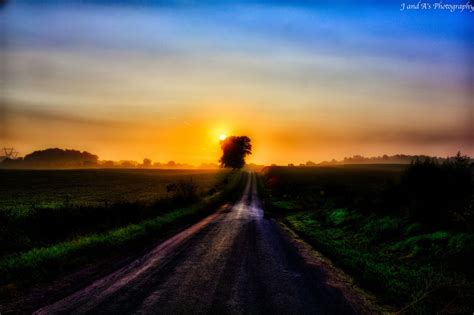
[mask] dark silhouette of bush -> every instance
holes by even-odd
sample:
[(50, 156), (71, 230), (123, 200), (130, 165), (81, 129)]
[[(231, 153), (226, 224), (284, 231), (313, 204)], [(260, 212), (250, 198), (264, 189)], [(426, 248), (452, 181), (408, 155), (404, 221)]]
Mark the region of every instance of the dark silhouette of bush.
[(225, 167), (229, 168), (238, 169), (242, 168), (245, 164), (245, 157), (251, 154), (252, 147), (250, 138), (246, 136), (231, 136), (221, 141), (221, 147), (223, 151), (223, 155), (220, 159), (220, 163), (221, 167)]
[(187, 180), (179, 180), (175, 183), (169, 184), (166, 187), (168, 193), (172, 194), (173, 198), (177, 200), (186, 201), (192, 201), (198, 199), (198, 185), (191, 179)]
[(463, 156), (459, 151), (456, 156), (448, 158), (441, 164), (434, 158), (416, 159), (407, 169), (403, 175), (401, 184), (404, 192), (410, 216), (418, 221), (442, 225), (453, 224), (457, 223), (472, 228), (472, 223), (469, 218), (468, 208), (472, 192), (472, 173), (469, 162), (469, 157)]

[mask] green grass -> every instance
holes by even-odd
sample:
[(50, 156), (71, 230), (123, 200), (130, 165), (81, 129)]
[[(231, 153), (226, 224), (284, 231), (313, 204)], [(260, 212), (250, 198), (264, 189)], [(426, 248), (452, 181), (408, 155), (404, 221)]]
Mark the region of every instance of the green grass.
[(137, 247), (142, 248), (162, 237), (169, 231), (185, 224), (193, 222), (215, 211), (218, 206), (227, 201), (235, 195), (237, 190), (241, 189), (242, 173), (234, 172), (230, 176), (225, 186), (219, 191), (202, 199), (198, 203), (171, 211), (135, 224), (131, 224), (101, 233), (93, 233), (62, 242), (49, 246), (36, 248), (0, 259), (0, 284), (7, 285), (13, 283), (22, 286), (27, 286), (39, 281), (43, 281), (79, 267), (98, 258), (108, 257), (113, 254), (126, 253), (128, 249)]
[(141, 240), (152, 233), (158, 232), (166, 226), (188, 216), (195, 214), (196, 209), (190, 208), (183, 208), (156, 218), (144, 221), (139, 224), (133, 224), (104, 233), (85, 236), (57, 244), (48, 247), (36, 248), (26, 252), (6, 258), (0, 262), (0, 271), (4, 278), (2, 279), (3, 283), (17, 279), (27, 274), (35, 279), (39, 279), (47, 275), (51, 272), (58, 273), (58, 268), (63, 269), (70, 267), (71, 262), (75, 265), (89, 261), (94, 258), (102, 256), (99, 251), (114, 252), (118, 249), (130, 243)]
[[(410, 306), (409, 311), (424, 313), (438, 311), (458, 295), (462, 295), (472, 291), (473, 285), (468, 276), (455, 263), (450, 265), (449, 260), (459, 256), (474, 239), (472, 235), (462, 234), (452, 235), (445, 231), (439, 231), (406, 237), (402, 232), (407, 222), (393, 218), (364, 218), (347, 210), (335, 209), (322, 215), (309, 212), (301, 212), (288, 215), (285, 218), (292, 228), (317, 248), (330, 257), (340, 266), (351, 274), (365, 287), (373, 291), (387, 303), (396, 306), (400, 309), (423, 296), (422, 300)], [(350, 216), (355, 216), (357, 224), (360, 228), (355, 228)], [(392, 235), (384, 238), (380, 235)]]

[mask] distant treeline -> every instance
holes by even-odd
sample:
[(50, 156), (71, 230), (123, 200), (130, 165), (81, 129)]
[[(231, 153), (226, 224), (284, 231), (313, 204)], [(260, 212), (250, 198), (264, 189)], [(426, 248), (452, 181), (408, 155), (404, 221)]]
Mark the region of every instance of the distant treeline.
[[(48, 149), (35, 151), (23, 157), (16, 158), (0, 157), (0, 168), (95, 168), (157, 168), (186, 169), (195, 168), (194, 166), (187, 164), (170, 161), (165, 163), (155, 162), (148, 158), (145, 158), (142, 163), (131, 160), (111, 161), (113, 160), (99, 160), (98, 156), (89, 152), (69, 149), (50, 148)], [(213, 163), (200, 164), (199, 168), (218, 168), (219, 166)]]
[[(342, 160), (338, 161), (334, 159), (330, 161), (324, 161), (318, 164), (320, 165), (326, 165), (349, 164), (409, 164), (417, 160), (424, 160), (428, 158), (435, 160), (440, 163), (446, 162), (447, 158), (436, 157), (432, 157), (424, 155), (413, 155), (398, 154), (390, 156), (386, 155), (373, 157), (366, 157), (359, 155), (355, 155), (351, 157), (346, 157)], [(316, 164), (310, 161), (306, 163), (306, 166), (315, 166)]]
[[(99, 167), (108, 168), (161, 168), (180, 169), (184, 169), (195, 168), (192, 165), (183, 163), (178, 163), (174, 161), (170, 161), (166, 163), (157, 162), (153, 162), (151, 159), (145, 158), (142, 163), (136, 161), (130, 160), (122, 160), (118, 161), (108, 160), (99, 161)], [(216, 168), (219, 166), (216, 164), (205, 168)]]
[(12, 159), (6, 158), (3, 160), (1, 165), (4, 167), (20, 168), (27, 167), (46, 167), (44, 168), (53, 167), (90, 167), (98, 165), (98, 156), (85, 151), (72, 150), (68, 149), (65, 150), (57, 148), (52, 148), (50, 149), (35, 151), (21, 158)]

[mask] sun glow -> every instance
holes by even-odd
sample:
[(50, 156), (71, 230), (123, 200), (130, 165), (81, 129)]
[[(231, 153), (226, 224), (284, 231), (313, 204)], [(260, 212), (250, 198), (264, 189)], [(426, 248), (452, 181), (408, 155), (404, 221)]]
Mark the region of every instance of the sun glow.
[(219, 140), (223, 141), (224, 140), (225, 140), (227, 136), (225, 134), (221, 134), (219, 137)]

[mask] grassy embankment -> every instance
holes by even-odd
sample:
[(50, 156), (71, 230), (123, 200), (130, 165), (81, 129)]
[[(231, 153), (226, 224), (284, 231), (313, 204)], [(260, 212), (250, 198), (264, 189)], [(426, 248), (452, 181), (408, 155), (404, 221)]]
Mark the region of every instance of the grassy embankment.
[[(46, 239), (42, 241), (48, 245), (35, 247), (28, 250), (6, 255), (0, 261), (0, 283), (4, 289), (2, 293), (8, 296), (11, 287), (19, 288), (43, 281), (50, 280), (97, 259), (125, 253), (134, 248), (143, 248), (152, 244), (172, 231), (187, 224), (195, 222), (214, 211), (221, 205), (231, 199), (242, 187), (242, 172), (231, 172), (213, 185), (206, 194), (195, 197), (191, 199), (180, 200), (179, 196), (167, 198), (154, 202), (141, 203), (137, 202), (128, 203), (124, 202), (101, 207), (70, 207), (46, 211), (44, 215), (48, 218), (54, 217), (56, 221), (63, 222), (66, 226), (78, 216), (83, 218), (84, 213), (91, 215), (90, 222), (101, 232), (92, 232), (86, 221), (80, 221), (86, 226), (76, 225), (76, 232), (72, 234), (66, 233), (63, 237), (50, 244)], [(101, 213), (101, 211), (111, 216), (107, 220), (103, 221), (104, 215), (100, 214), (94, 217), (94, 213)], [(183, 187), (193, 186), (192, 182), (181, 182)], [(21, 224), (20, 220), (10, 220), (10, 225)], [(125, 223), (124, 218), (133, 218), (132, 223)], [(41, 211), (34, 211), (31, 215), (41, 216)], [(54, 222), (49, 228), (59, 227)], [(3, 224), (4, 229), (13, 229)], [(30, 223), (22, 226), (30, 228)], [(45, 230), (44, 234), (51, 234)], [(27, 216), (25, 220), (30, 221)]]
[(454, 312), (473, 311), (474, 292), (472, 267), (474, 250), (474, 235), (468, 227), (454, 229), (452, 224), (437, 224), (414, 220), (403, 208), (402, 178), (405, 171), (403, 166), (348, 166), (336, 168), (274, 168), (266, 170), (263, 176), (266, 187), (266, 211), (278, 216), (306, 240), (354, 277), (362, 287), (372, 291), (385, 303), (392, 305), (398, 310), (410, 313)]

